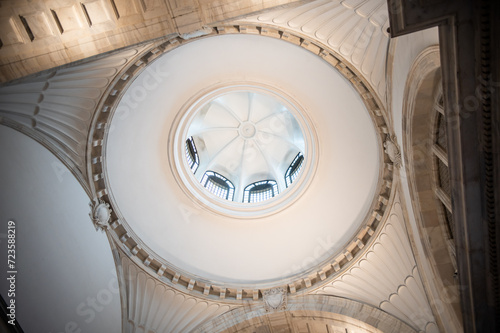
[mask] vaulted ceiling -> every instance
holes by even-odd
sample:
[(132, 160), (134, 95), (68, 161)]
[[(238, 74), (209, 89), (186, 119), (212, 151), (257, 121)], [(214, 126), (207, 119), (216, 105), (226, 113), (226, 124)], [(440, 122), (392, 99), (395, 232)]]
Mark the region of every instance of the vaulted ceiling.
[[(6, 52), (37, 50), (38, 63), (9, 61), (2, 66), (3, 80), (11, 80), (39, 70), (43, 71), (0, 87), (1, 176), (3, 180), (1, 220), (14, 220), (18, 226), (19, 287), (17, 319), (25, 331), (154, 332), (358, 332), (453, 332), (460, 329), (459, 318), (448, 302), (437, 310), (433, 267), (419, 238), (420, 229), (414, 211), (403, 148), (404, 96), (415, 58), (438, 43), (436, 28), (390, 40), (387, 7), (384, 0), (324, 0), (300, 2), (252, 13), (281, 3), (270, 1), (249, 6), (201, 1), (85, 1), (81, 5), (46, 0), (31, 9), (11, 4), (3, 9), (11, 28), (19, 29), (18, 42), (2, 43)], [(185, 173), (184, 139), (191, 109), (222, 89), (242, 88), (268, 92), (297, 107), (296, 116), (305, 135), (305, 164), (303, 177), (295, 186), (261, 205), (237, 206), (205, 193), (192, 174)], [(82, 7), (87, 18), (105, 12), (107, 19), (96, 25), (78, 25), (70, 35), (64, 24), (79, 22)], [(49, 64), (40, 63), (50, 40), (55, 44), (48, 57), (60, 47), (68, 48), (60, 60)], [(86, 36), (79, 45), (91, 50), (71, 57), (69, 47), (79, 33)], [(15, 21), (20, 16), (25, 28), (28, 23), (35, 38), (29, 43)], [(58, 318), (46, 317), (46, 301), (53, 301)], [(99, 49), (99, 35), (104, 34), (109, 43)], [(101, 53), (74, 65), (67, 62)], [(164, 20), (170, 29), (153, 28)], [(6, 283), (2, 280), (0, 292), (5, 299)], [(53, 34), (41, 35), (45, 23)], [(215, 125), (223, 119), (215, 117), (211, 120)]]

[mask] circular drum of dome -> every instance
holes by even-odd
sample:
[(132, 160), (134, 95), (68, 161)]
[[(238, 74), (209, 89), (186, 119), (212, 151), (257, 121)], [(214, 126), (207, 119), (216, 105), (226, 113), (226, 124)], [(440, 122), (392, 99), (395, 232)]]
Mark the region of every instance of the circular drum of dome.
[(192, 40), (161, 54), (143, 70), (139, 71), (112, 108), (102, 151), (104, 179), (95, 183), (109, 201), (116, 218), (112, 231), (121, 245), (127, 247), (149, 268), (185, 282), (196, 281), (196, 285), (227, 286), (234, 289), (252, 290), (301, 281), (327, 266), (333, 274), (332, 261), (346, 253), (346, 247), (356, 241), (373, 214), (383, 187), (384, 157), (378, 129), (360, 95), (345, 76), (319, 56), (301, 47), (279, 39), (253, 35), (224, 35)]

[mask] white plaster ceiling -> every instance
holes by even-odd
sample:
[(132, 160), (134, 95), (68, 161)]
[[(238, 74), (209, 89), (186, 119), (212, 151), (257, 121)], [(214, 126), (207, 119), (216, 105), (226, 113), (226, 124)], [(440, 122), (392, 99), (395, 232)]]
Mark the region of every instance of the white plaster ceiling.
[[(345, 78), (320, 58), (299, 47), (286, 42), (265, 37), (246, 35), (228, 35), (207, 38), (188, 43), (160, 57), (134, 81), (122, 99), (113, 117), (106, 146), (106, 172), (115, 205), (130, 227), (152, 251), (180, 269), (202, 277), (226, 283), (250, 283), (275, 282), (312, 268), (342, 248), (352, 237), (368, 213), (377, 187), (380, 166), (379, 145), (372, 121), (360, 97)], [(170, 139), (178, 113), (198, 95), (209, 87), (229, 85), (237, 83), (254, 83), (263, 84), (293, 97), (309, 121), (316, 139), (317, 161), (313, 175), (298, 197), (284, 209), (258, 218), (242, 218), (209, 210), (197, 196), (185, 191), (175, 175), (175, 167), (169, 160)]]
[(89, 218), (89, 198), (71, 172), (50, 152), (26, 135), (5, 126), (0, 126), (0, 185), (0, 219), (2, 227), (0, 234), (0, 248), (6, 259), (0, 262), (3, 277), (0, 281), (0, 293), (9, 303), (8, 282), (5, 277), (7, 270), (7, 221), (12, 220), (16, 223), (15, 259), (17, 272), (15, 293), (16, 317), (25, 333), (53, 332), (99, 332), (116, 333), (121, 332), (121, 304), (116, 270), (108, 239), (104, 233), (97, 233)]

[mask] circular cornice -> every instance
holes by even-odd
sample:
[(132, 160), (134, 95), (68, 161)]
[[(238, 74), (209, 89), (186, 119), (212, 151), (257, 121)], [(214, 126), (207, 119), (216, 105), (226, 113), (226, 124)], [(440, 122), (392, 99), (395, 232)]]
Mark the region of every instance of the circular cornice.
[[(106, 147), (105, 142), (110, 129), (110, 121), (122, 96), (134, 79), (152, 62), (162, 54), (199, 38), (187, 40), (176, 37), (159, 44), (138, 57), (137, 61), (126, 67), (110, 86), (108, 93), (102, 100), (93, 119), (88, 146), (88, 164), (89, 182), (95, 197), (111, 205), (112, 209), (110, 227), (108, 231), (115, 242), (140, 266), (163, 282), (205, 297), (239, 301), (251, 299), (256, 300), (262, 297), (263, 290), (279, 285), (286, 285), (287, 292), (291, 294), (303, 293), (324, 283), (336, 276), (353, 263), (371, 239), (384, 217), (392, 188), (393, 168), (391, 160), (385, 152), (381, 158), (382, 167), (379, 172), (378, 193), (373, 200), (370, 211), (362, 225), (342, 250), (318, 264), (313, 268), (290, 279), (269, 284), (245, 285), (223, 283), (197, 276), (172, 265), (147, 247), (130, 227), (113, 204), (113, 196), (106, 179), (105, 169), (106, 161)], [(390, 133), (382, 110), (366, 80), (355, 74), (350, 65), (341, 61), (336, 54), (323, 45), (295, 34), (269, 26), (255, 26), (231, 25), (217, 27), (208, 36), (228, 34), (253, 34), (277, 38), (299, 46), (322, 58), (348, 80), (359, 94), (371, 116), (378, 133), (380, 151), (383, 151), (382, 144)]]

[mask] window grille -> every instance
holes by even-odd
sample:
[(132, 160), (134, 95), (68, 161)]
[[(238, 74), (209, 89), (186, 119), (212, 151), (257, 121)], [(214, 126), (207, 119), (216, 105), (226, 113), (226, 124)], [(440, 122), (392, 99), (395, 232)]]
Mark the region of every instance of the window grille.
[(298, 176), (302, 167), (304, 159), (303, 155), (299, 152), (294, 159), (288, 168), (285, 174), (285, 179), (287, 189), (288, 188)]
[(219, 174), (213, 171), (206, 171), (202, 178), (201, 183), (206, 189), (218, 197), (223, 199), (232, 201), (234, 194), (234, 186), (231, 181)]
[(267, 200), (273, 197), (278, 194), (278, 186), (276, 181), (272, 180), (262, 180), (264, 181), (259, 181), (251, 184), (245, 187), (244, 192), (244, 197), (243, 202), (253, 203)]
[(198, 155), (194, 141), (192, 137), (189, 137), (186, 141), (185, 145), (185, 149), (186, 157), (188, 164), (193, 173), (196, 173), (196, 171), (199, 166), (199, 159)]

